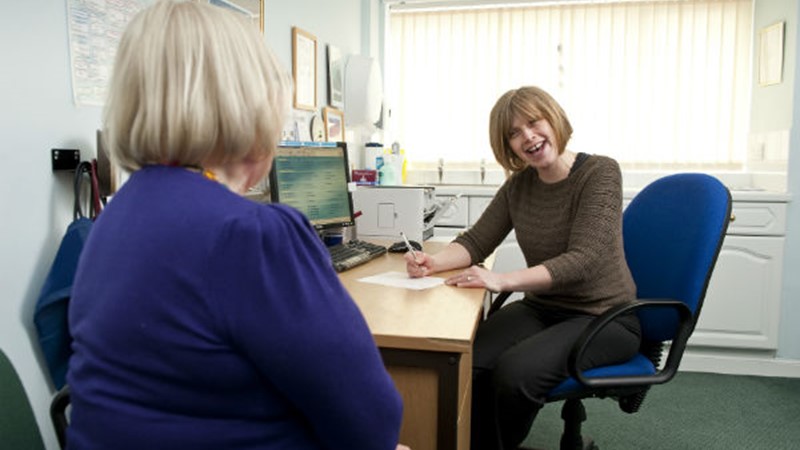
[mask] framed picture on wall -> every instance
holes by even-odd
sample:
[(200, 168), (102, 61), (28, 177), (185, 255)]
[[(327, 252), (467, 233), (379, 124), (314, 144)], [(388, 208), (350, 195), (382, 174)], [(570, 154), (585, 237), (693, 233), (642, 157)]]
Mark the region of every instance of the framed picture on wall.
[(315, 36), (297, 27), (292, 27), (292, 73), (295, 87), (294, 98), (294, 108), (314, 111), (317, 107), (317, 40)]
[(323, 110), (323, 114), (326, 136), (326, 140), (330, 142), (337, 142), (345, 140), (345, 134), (344, 115), (342, 111), (331, 107), (325, 107)]
[(759, 69), (758, 74), (759, 86), (767, 86), (781, 83), (782, 79), (784, 44), (784, 32), (785, 22), (782, 21), (759, 30), (759, 37), (758, 62)]
[(328, 77), (328, 104), (333, 107), (342, 110), (344, 109), (343, 85), (344, 69), (344, 60), (341, 51), (338, 47), (331, 45), (327, 45)]
[(243, 15), (249, 21), (259, 28), (259, 29), (263, 34), (264, 28), (263, 20), (264, 14), (264, 0), (209, 0), (209, 3), (213, 5), (222, 7)]

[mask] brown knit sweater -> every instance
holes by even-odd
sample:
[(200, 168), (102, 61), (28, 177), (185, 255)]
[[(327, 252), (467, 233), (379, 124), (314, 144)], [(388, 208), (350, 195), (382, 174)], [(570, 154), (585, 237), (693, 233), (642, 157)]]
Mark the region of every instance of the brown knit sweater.
[(614, 159), (592, 154), (575, 168), (565, 180), (552, 184), (541, 182), (535, 169), (529, 168), (515, 174), (504, 183), (478, 221), (467, 231), (454, 240), (467, 249), (474, 263), (480, 262), (492, 253), (513, 228), (519, 245), (529, 268), (542, 263), (552, 276), (552, 286), (548, 291), (526, 293), (527, 297), (543, 304), (573, 309), (592, 314), (600, 314), (610, 307), (634, 300), (636, 290), (624, 256), (622, 234), (622, 192), (620, 167)]

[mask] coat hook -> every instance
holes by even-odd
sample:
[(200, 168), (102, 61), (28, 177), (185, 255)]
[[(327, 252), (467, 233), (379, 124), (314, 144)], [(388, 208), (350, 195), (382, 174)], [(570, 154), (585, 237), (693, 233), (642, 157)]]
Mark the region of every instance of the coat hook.
[(80, 151), (77, 149), (51, 149), (51, 158), (52, 170), (53, 172), (60, 171), (74, 171), (78, 166), (80, 162)]

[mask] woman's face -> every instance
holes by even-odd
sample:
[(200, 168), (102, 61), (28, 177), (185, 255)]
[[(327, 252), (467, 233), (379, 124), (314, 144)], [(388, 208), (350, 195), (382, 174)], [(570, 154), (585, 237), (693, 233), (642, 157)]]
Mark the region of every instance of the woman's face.
[(525, 117), (515, 116), (508, 134), (508, 142), (513, 152), (530, 166), (539, 169), (547, 169), (557, 162), (559, 157), (558, 148), (554, 132), (548, 121), (544, 119), (534, 120)]

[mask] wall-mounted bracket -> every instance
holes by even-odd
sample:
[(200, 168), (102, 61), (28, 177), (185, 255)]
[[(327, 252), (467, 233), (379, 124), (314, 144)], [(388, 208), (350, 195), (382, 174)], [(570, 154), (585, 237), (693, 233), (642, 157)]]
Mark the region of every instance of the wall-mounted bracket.
[(80, 151), (76, 149), (51, 149), (52, 172), (61, 171), (74, 171), (78, 166), (80, 162)]

